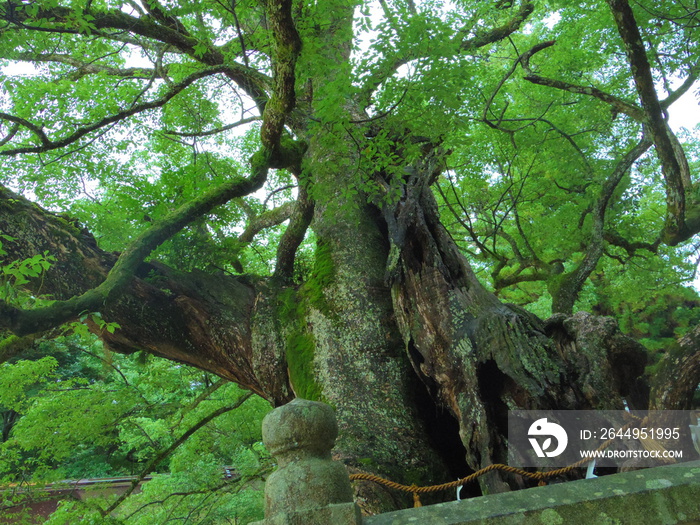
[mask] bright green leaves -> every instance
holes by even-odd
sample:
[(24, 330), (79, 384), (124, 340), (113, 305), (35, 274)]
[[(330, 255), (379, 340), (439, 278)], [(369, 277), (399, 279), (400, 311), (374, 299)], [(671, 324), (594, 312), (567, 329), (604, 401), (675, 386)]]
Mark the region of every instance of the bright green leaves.
[(119, 423), (120, 439), (122, 442), (122, 448), (126, 454), (131, 452), (136, 460), (143, 461), (158, 453), (158, 451), (167, 447), (173, 440), (170, 429), (166, 421), (152, 417), (140, 416), (135, 417), (129, 417)]
[(208, 50), (208, 48), (207, 44), (202, 42), (199, 42), (193, 46), (194, 55), (198, 58), (202, 58)]
[(66, 24), (74, 28), (77, 32), (88, 36), (95, 32), (97, 28), (94, 23), (95, 17), (87, 12), (79, 11), (75, 10), (66, 19)]
[(54, 373), (59, 364), (54, 357), (44, 357), (35, 361), (20, 361), (11, 365), (4, 362), (0, 367), (0, 402), (0, 406), (21, 413), (26, 411), (30, 403), (28, 396), (32, 390), (39, 384), (56, 377)]
[(38, 254), (22, 261), (16, 261), (2, 267), (2, 273), (5, 278), (7, 283), (10, 283), (15, 286), (20, 286), (28, 283), (30, 279), (38, 277), (46, 270), (50, 268), (52, 262), (56, 259), (46, 251), (42, 254)]
[[(10, 304), (21, 307), (28, 307), (39, 305), (43, 300), (23, 290), (23, 286), (29, 283), (30, 280), (40, 278), (45, 271), (49, 269), (51, 265), (56, 259), (46, 251), (41, 254), (37, 254), (32, 257), (23, 260), (13, 261), (7, 264), (0, 265), (0, 299)], [(6, 253), (2, 247), (2, 240), (9, 242), (15, 241), (12, 237), (5, 235), (0, 235), (0, 256)]]
[[(0, 480), (16, 481), (19, 474), (34, 482), (76, 478), (122, 475), (142, 470), (146, 463), (158, 457), (157, 472), (165, 473), (144, 484), (142, 493), (129, 499), (118, 508), (115, 514), (133, 524), (154, 522), (164, 516), (200, 516), (196, 523), (217, 523), (226, 513), (250, 516), (255, 520), (261, 516), (262, 494), (237, 483), (241, 475), (244, 483), (270, 470), (269, 457), (261, 445), (260, 422), (270, 405), (259, 398), (251, 398), (233, 411), (226, 407), (235, 406), (242, 393), (234, 384), (218, 381), (199, 371), (159, 359), (138, 363), (136, 359), (102, 352), (100, 345), (72, 338), (42, 343), (44, 352), (55, 352), (57, 356), (17, 362), (0, 366), (0, 413), (18, 415), (2, 419), (15, 422), (2, 430), (7, 440), (0, 444)], [(51, 518), (53, 523), (70, 523), (75, 517), (68, 506)], [(198, 428), (189, 439), (173, 449), (173, 444), (193, 428)], [(217, 412), (223, 413), (202, 427), (199, 423)], [(88, 504), (104, 509), (105, 503), (98, 498)], [(227, 479), (223, 466), (231, 468)], [(168, 501), (157, 505), (149, 503), (158, 500)], [(162, 454), (172, 448), (170, 455)]]
[(62, 334), (66, 335), (71, 334), (75, 335), (87, 341), (91, 340), (92, 336), (91, 327), (97, 334), (107, 333), (112, 334), (121, 326), (115, 322), (108, 322), (103, 319), (100, 312), (94, 312), (92, 313), (85, 313), (81, 314), (77, 321), (66, 323), (61, 327)]
[(113, 428), (128, 406), (128, 399), (118, 398), (111, 392), (82, 385), (78, 382), (64, 384), (46, 385), (40, 400), (19, 421), (13, 429), (13, 442), (26, 451), (31, 450), (36, 452), (40, 461), (62, 462), (85, 447), (104, 447), (114, 442)]

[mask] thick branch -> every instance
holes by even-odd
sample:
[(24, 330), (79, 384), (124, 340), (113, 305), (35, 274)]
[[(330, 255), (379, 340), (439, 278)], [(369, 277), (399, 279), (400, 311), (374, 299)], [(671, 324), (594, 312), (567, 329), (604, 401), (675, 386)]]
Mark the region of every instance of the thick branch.
[(571, 314), (576, 300), (585, 282), (594, 270), (603, 253), (604, 247), (604, 231), (606, 211), (616, 189), (624, 176), (638, 158), (646, 152), (651, 145), (651, 140), (644, 134), (638, 144), (626, 154), (616, 165), (603, 184), (597, 201), (592, 210), (592, 223), (588, 245), (585, 256), (575, 269), (554, 279), (549, 289), (553, 299), (552, 312), (557, 313)]
[(294, 202), (287, 202), (275, 208), (264, 212), (257, 216), (250, 219), (244, 231), (239, 235), (238, 240), (244, 243), (250, 242), (260, 231), (280, 224), (287, 220), (292, 216), (295, 206)]
[(307, 230), (312, 220), (314, 211), (314, 203), (310, 198), (304, 185), (300, 185), (299, 192), (291, 218), (290, 222), (280, 240), (277, 250), (274, 277), (282, 282), (291, 282), (293, 274), (294, 261), (298, 247), (301, 245)]
[[(274, 403), (281, 404), (290, 399), (283, 348), (258, 337), (260, 327), (255, 323), (266, 317), (255, 312), (269, 304), (264, 280), (254, 276), (232, 276), (221, 272), (210, 274), (201, 271), (179, 272), (153, 261), (141, 265), (118, 298), (99, 305), (99, 310), (105, 320), (118, 323), (121, 327), (112, 334), (89, 325), (112, 351), (128, 354), (141, 351), (208, 371), (253, 391)], [(117, 254), (100, 250), (94, 238), (88, 231), (31, 203), (22, 197), (0, 186), (0, 231), (16, 240), (2, 243), (8, 260), (23, 260), (46, 251), (57, 258), (42, 277), (28, 284), (33, 294), (63, 300), (80, 295), (102, 284), (117, 260)], [(274, 339), (274, 326), (264, 325), (265, 336)], [(7, 319), (0, 313), (0, 323)]]
[(175, 30), (182, 34), (189, 36), (189, 33), (181, 22), (175, 17), (167, 13), (164, 7), (156, 0), (146, 0), (143, 4), (150, 15), (154, 17), (157, 21), (165, 26)]
[(267, 0), (266, 9), (269, 27), (273, 36), (273, 63), (274, 75), (273, 80), (274, 86), (273, 93), (265, 108), (263, 115), (263, 125), (261, 131), (261, 139), (263, 146), (269, 149), (275, 157), (278, 154), (286, 117), (294, 108), (296, 103), (295, 92), (295, 71), (296, 61), (301, 49), (301, 40), (294, 24), (292, 13), (292, 0)]
[(618, 233), (611, 230), (606, 230), (604, 233), (604, 240), (610, 244), (624, 249), (629, 256), (634, 256), (638, 250), (644, 250), (653, 253), (657, 253), (660, 242), (660, 238), (653, 243), (637, 242), (631, 242)]
[(210, 211), (215, 207), (235, 198), (250, 194), (260, 188), (264, 182), (267, 174), (267, 165), (260, 164), (249, 180), (239, 177), (212, 190), (200, 197), (182, 206), (138, 236), (120, 256), (104, 281), (98, 286), (76, 297), (63, 301), (57, 301), (46, 307), (24, 311), (0, 300), (0, 327), (7, 328), (17, 335), (27, 335), (55, 327), (73, 318), (82, 312), (99, 310), (105, 302), (115, 299), (132, 278), (137, 268), (152, 250), (196, 218)]
[(504, 277), (500, 277), (494, 280), (494, 289), (498, 290), (524, 282), (528, 282), (547, 281), (551, 276), (551, 272), (548, 271), (534, 270), (530, 273), (520, 273), (526, 267), (522, 267), (515, 273)]
[(685, 190), (691, 188), (684, 188), (684, 178), (689, 181), (689, 176), (683, 177), (682, 170), (687, 164), (683, 150), (675, 145), (670, 137), (671, 132), (667, 125), (655, 88), (651, 69), (643, 42), (632, 10), (627, 0), (608, 0), (611, 9), (622, 40), (635, 84), (657, 153), (662, 165), (662, 170), (666, 183), (666, 197), (667, 213), (665, 231), (667, 242), (674, 245), (686, 234), (685, 215)]

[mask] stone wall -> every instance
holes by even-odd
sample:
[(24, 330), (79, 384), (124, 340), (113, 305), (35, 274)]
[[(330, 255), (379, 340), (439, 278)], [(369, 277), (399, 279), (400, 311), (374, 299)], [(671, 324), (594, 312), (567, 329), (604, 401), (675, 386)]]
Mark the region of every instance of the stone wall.
[(442, 525), (553, 525), (580, 524), (613, 525), (700, 525), (700, 461), (674, 466), (658, 467), (553, 485), (410, 509), (365, 518), (364, 525), (414, 525), (419, 524)]

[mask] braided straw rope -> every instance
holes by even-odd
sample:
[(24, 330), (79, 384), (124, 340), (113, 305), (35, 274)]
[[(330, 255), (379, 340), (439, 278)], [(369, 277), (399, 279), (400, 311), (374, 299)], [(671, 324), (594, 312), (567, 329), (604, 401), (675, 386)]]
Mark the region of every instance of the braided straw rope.
[[(568, 466), (547, 472), (530, 472), (503, 464), (492, 464), (456, 481), (436, 485), (420, 487), (416, 485), (403, 485), (372, 474), (363, 472), (351, 474), (350, 481), (359, 481), (363, 480), (377, 483), (396, 490), (413, 493), (414, 507), (422, 506), (419, 495), (439, 491), (453, 489), (466, 484), (493, 470), (499, 470), (520, 475), (538, 481), (538, 485), (542, 486), (546, 485), (546, 479), (564, 474), (591, 462), (591, 458), (584, 458)], [(629, 414), (633, 421), (621, 427), (619, 431), (624, 431), (645, 420), (633, 415)], [(646, 449), (664, 450), (659, 444), (647, 438), (642, 443)], [(603, 451), (614, 442), (616, 438), (611, 438), (601, 444), (594, 452)]]

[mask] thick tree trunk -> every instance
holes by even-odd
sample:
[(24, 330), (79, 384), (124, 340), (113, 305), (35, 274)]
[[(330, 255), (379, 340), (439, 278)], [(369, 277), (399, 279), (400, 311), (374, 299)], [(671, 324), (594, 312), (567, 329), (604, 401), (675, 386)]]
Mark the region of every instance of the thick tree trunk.
[[(124, 353), (142, 351), (202, 368), (252, 390), (277, 406), (299, 396), (325, 400), (336, 408), (342, 429), (337, 454), (349, 465), (406, 482), (430, 483), (454, 477), (431, 445), (420, 408), (426, 404), (426, 396), (411, 371), (392, 318), (389, 289), (382, 282), (386, 242), (381, 241), (376, 222), (357, 209), (352, 223), (357, 229), (324, 227), (321, 215), (317, 219), (320, 238), (313, 277), (300, 288), (279, 287), (267, 279), (179, 272), (156, 263), (145, 263), (119, 299), (101, 309), (104, 319), (120, 323), (115, 333), (98, 333), (112, 350)], [(93, 237), (86, 231), (2, 187), (0, 203), (0, 231), (17, 240), (3, 243), (9, 260), (24, 259), (45, 251), (58, 257), (56, 262), (36, 285), (35, 293), (63, 300), (98, 285), (114, 263), (116, 256), (99, 250)], [(369, 483), (359, 488), (359, 496), (369, 511), (406, 505), (401, 496)]]
[[(376, 150), (387, 147), (389, 128), (404, 130), (389, 114), (369, 120), (350, 77), (354, 7), (346, 1), (305, 5), (300, 20), (325, 22), (294, 25), (291, 2), (269, 3), (267, 12), (274, 43), (271, 61), (275, 73), (271, 97), (263, 104), (263, 88), (248, 91), (258, 101), (264, 119), (255, 182), (261, 184), (268, 167), (291, 169), (307, 187), (309, 202), (297, 212), (299, 229), (287, 237), (275, 278), (182, 273), (157, 263), (143, 263), (126, 288), (99, 308), (104, 318), (122, 326), (114, 333), (98, 333), (113, 350), (125, 353), (143, 351), (207, 370), (253, 391), (277, 406), (298, 396), (326, 401), (336, 408), (341, 430), (336, 455), (352, 468), (375, 472), (402, 483), (440, 483), (496, 462), (506, 462), (506, 418), (508, 409), (621, 409), (623, 395), (642, 407), (648, 401), (634, 389), (645, 364), (643, 347), (622, 335), (613, 320), (584, 314), (558, 315), (545, 322), (517, 307), (504, 304), (482, 286), (441, 223), (430, 185), (441, 170), (442, 152), (427, 139), (399, 135), (390, 166), (367, 167), (360, 153), (376, 137)], [(12, 261), (48, 251), (58, 260), (35, 286), (34, 293), (64, 300), (94, 288), (103, 281), (118, 257), (100, 250), (92, 234), (0, 187), (0, 232), (16, 239), (2, 243)], [(685, 405), (697, 374), (696, 357), (672, 361), (654, 393), (664, 407)], [(315, 265), (309, 280), (295, 287), (283, 279), (292, 267), (293, 253), (310, 219), (317, 243)], [(357, 486), (358, 499), (367, 512), (388, 510), (399, 503), (394, 494), (367, 482)], [(473, 49), (504, 38), (518, 27), (533, 9), (526, 3), (511, 23), (477, 38), (459, 39), (461, 49)], [(505, 491), (521, 482), (494, 472), (480, 480), (482, 492)], [(693, 372), (677, 392), (671, 379), (674, 367), (686, 363)], [(385, 199), (362, 191), (363, 176), (393, 193)], [(283, 147), (287, 125), (299, 141), (288, 151)], [(207, 52), (207, 65), (221, 64), (224, 58)], [(399, 54), (389, 71), (411, 59)], [(399, 143), (405, 139), (412, 154), (403, 154)], [(190, 37), (176, 44), (188, 53)], [(564, 297), (561, 308), (568, 312), (572, 297)], [(385, 76), (384, 72), (369, 84), (375, 89)], [(418, 156), (424, 156), (411, 164), (403, 158)], [(683, 347), (695, 349), (697, 337)]]

